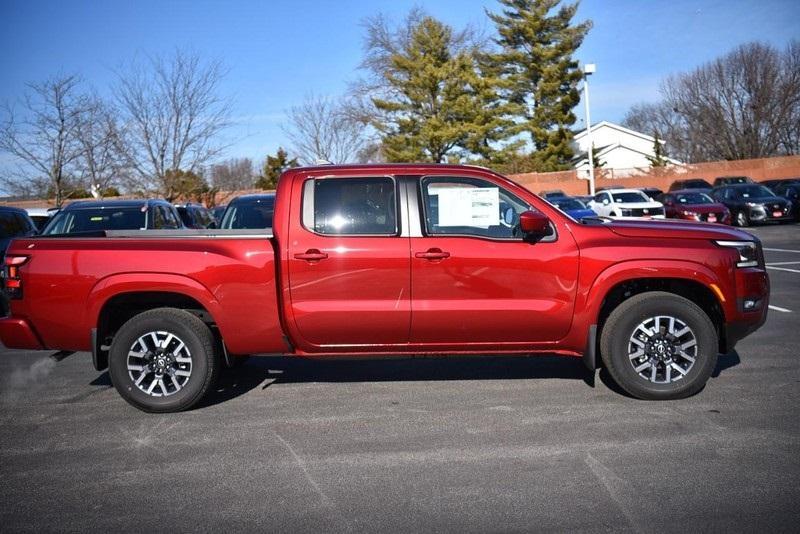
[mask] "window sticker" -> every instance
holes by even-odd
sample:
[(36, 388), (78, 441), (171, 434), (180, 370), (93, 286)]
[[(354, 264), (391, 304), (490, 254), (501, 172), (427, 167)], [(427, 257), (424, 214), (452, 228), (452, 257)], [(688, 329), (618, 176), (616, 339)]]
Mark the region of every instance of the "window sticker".
[(499, 225), (499, 188), (470, 188), (444, 187), (442, 188), (431, 188), (430, 193), (438, 195), (438, 226), (469, 226), (485, 228)]

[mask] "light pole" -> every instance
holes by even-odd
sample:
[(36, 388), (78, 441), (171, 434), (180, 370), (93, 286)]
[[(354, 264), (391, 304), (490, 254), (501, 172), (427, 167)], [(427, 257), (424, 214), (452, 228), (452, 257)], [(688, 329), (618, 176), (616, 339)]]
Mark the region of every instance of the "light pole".
[(589, 180), (590, 195), (594, 197), (595, 193), (594, 161), (593, 158), (593, 143), (592, 136), (590, 115), (589, 92), (588, 77), (596, 71), (596, 65), (592, 63), (588, 63), (583, 65), (584, 81), (585, 114), (588, 146)]

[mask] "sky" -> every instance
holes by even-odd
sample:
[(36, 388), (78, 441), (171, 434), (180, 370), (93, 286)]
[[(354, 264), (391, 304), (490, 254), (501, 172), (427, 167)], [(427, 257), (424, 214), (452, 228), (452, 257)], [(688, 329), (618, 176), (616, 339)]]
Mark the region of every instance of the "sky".
[[(221, 60), (228, 70), (220, 91), (232, 99), (234, 125), (226, 133), (227, 157), (250, 157), (257, 161), (289, 143), (281, 128), (287, 110), (309, 94), (339, 96), (358, 75), (363, 52), (363, 19), (381, 12), (398, 21), (415, 5), (456, 28), (471, 25), (491, 35), (493, 29), (484, 11), (500, 11), (496, 0), (373, 0), (251, 0), (243, 1), (175, 0), (77, 1), (0, 0), (0, 103), (18, 103), (26, 91), (26, 82), (37, 82), (60, 73), (78, 73), (102, 95), (107, 94), (118, 70), (134, 58), (170, 54), (177, 48), (192, 50), (207, 58)], [(800, 0), (582, 0), (575, 20), (591, 19), (594, 25), (575, 57), (582, 62), (596, 63), (597, 71), (590, 80), (591, 116), (594, 123), (604, 120), (619, 121), (633, 103), (657, 100), (659, 83), (666, 76), (694, 68), (725, 53), (740, 44), (756, 40), (782, 47), (790, 40), (800, 38)], [(583, 103), (575, 110), (583, 125)], [(0, 156), (0, 169), (9, 163), (7, 156)]]

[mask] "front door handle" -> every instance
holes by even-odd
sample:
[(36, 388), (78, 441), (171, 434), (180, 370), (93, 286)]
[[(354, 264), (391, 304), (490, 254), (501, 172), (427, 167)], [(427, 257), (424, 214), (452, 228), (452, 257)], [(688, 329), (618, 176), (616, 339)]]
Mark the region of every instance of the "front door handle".
[(324, 259), (328, 258), (328, 253), (321, 252), (317, 249), (309, 249), (304, 253), (300, 253), (294, 254), (294, 258), (311, 262), (317, 262)]
[(430, 260), (441, 260), (450, 257), (450, 253), (442, 250), (438, 248), (431, 248), (425, 252), (421, 252), (415, 253), (415, 257), (418, 258)]

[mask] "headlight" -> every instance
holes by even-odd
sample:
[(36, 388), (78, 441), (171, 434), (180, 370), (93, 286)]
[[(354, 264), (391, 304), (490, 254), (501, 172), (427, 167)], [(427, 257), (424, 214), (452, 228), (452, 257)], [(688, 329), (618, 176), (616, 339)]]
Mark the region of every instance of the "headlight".
[(700, 215), (698, 213), (691, 211), (683, 211), (682, 214), (687, 217), (693, 218), (694, 219), (699, 220)]
[(734, 248), (738, 251), (739, 259), (735, 266), (742, 268), (747, 267), (755, 267), (759, 265), (759, 256), (757, 243), (749, 241), (714, 241), (717, 245), (728, 248)]

